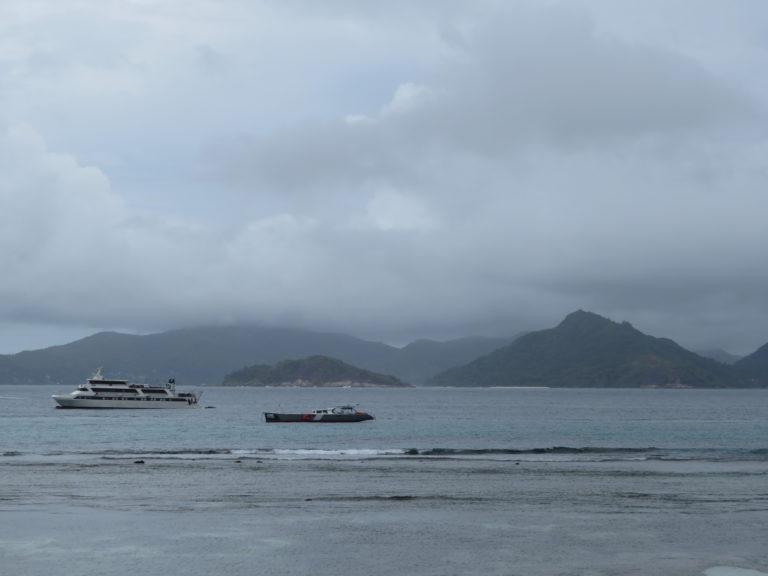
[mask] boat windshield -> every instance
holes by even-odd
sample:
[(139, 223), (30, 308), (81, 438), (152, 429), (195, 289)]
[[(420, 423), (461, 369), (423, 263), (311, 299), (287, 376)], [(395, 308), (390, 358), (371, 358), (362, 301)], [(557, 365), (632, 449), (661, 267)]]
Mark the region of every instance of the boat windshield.
[(354, 413), (355, 411), (354, 407), (348, 406), (341, 406), (333, 409), (333, 413), (340, 414), (345, 414)]

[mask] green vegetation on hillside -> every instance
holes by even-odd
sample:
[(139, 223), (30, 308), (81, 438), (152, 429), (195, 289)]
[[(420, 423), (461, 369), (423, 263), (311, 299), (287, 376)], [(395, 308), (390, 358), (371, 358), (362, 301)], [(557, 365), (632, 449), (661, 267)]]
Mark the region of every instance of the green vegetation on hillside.
[(462, 386), (540, 386), (563, 387), (628, 387), (651, 386), (669, 387), (680, 386), (710, 387), (733, 386), (737, 381), (729, 367), (710, 359), (706, 359), (684, 349), (669, 339), (651, 337), (641, 333), (628, 323), (616, 323), (592, 313), (579, 311), (569, 315), (555, 328), (526, 334), (513, 343), (463, 366), (446, 371), (429, 381), (433, 385)]
[(317, 355), (301, 360), (287, 360), (280, 362), (273, 366), (265, 365), (253, 365), (231, 373), (224, 378), (223, 385), (228, 386), (239, 385), (262, 386), (377, 386), (400, 387), (405, 385), (394, 376), (384, 375), (355, 367), (339, 360)]

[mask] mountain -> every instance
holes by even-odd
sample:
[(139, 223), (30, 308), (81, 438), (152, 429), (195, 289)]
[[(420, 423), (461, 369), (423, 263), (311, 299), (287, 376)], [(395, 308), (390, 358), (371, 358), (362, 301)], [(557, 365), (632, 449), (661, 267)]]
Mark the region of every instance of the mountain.
[(734, 369), (745, 384), (752, 386), (768, 386), (768, 343), (767, 343), (751, 354), (739, 360), (732, 365)]
[(478, 337), (469, 337), (443, 342), (422, 339), (409, 344), (397, 351), (395, 366), (390, 367), (390, 372), (396, 375), (407, 382), (422, 384), (431, 377), (450, 367), (462, 365), (513, 342), (517, 337), (502, 338)]
[(712, 359), (722, 363), (732, 365), (744, 357), (732, 354), (724, 350), (717, 348), (713, 349), (699, 350), (694, 351), (700, 356)]
[(9, 384), (79, 383), (101, 366), (107, 376), (151, 383), (164, 382), (172, 376), (185, 385), (219, 384), (226, 374), (243, 367), (258, 364), (274, 364), (282, 360), (321, 355), (339, 359), (350, 364), (383, 374), (391, 374), (411, 384), (421, 384), (429, 377), (450, 367), (466, 363), (507, 343), (510, 339), (496, 338), (467, 339), (443, 343), (422, 341), (402, 349), (341, 334), (290, 329), (247, 326), (243, 327), (209, 327), (175, 330), (142, 336), (108, 332), (102, 332), (65, 345), (10, 355), (0, 355), (0, 383)]
[(555, 328), (526, 334), (508, 345), (463, 366), (447, 370), (430, 380), (429, 384), (449, 386), (540, 386), (563, 387), (623, 387), (656, 386), (726, 387), (738, 385), (738, 380), (729, 367), (714, 360), (703, 358), (681, 347), (669, 339), (651, 337), (640, 332), (628, 323), (617, 323), (590, 312), (578, 311), (569, 315)]
[(305, 359), (297, 360), (284, 360), (273, 366), (267, 365), (256, 365), (244, 368), (229, 374), (224, 378), (223, 385), (278, 386), (338, 386), (381, 387), (402, 387), (406, 385), (394, 376), (384, 375), (362, 369), (332, 358), (317, 355)]
[(588, 312), (579, 311), (567, 316), (559, 326), (513, 338), (466, 338), (444, 342), (420, 340), (399, 348), (342, 334), (254, 326), (193, 328), (140, 336), (105, 331), (65, 345), (0, 356), (0, 384), (78, 384), (101, 366), (108, 377), (159, 384), (174, 376), (183, 385), (220, 384), (227, 373), (256, 364), (272, 365), (284, 360), (323, 355), (380, 374), (390, 374), (408, 384), (488, 386), (503, 385), (588, 386), (768, 386), (768, 344), (731, 366), (698, 356), (667, 339), (644, 335), (627, 323), (617, 323)]

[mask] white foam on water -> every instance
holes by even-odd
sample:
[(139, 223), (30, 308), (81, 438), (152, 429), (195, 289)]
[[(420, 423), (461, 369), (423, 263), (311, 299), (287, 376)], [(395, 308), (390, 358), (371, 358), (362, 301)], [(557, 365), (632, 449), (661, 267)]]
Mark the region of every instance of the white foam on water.
[(717, 566), (708, 569), (704, 572), (706, 576), (768, 576), (768, 573), (750, 569), (745, 569), (736, 567), (724, 566)]
[(274, 454), (278, 456), (289, 457), (298, 459), (309, 458), (323, 459), (321, 458), (336, 459), (383, 456), (390, 455), (400, 455), (405, 452), (399, 449), (393, 450), (369, 449), (336, 449), (332, 450), (316, 449), (275, 449)]

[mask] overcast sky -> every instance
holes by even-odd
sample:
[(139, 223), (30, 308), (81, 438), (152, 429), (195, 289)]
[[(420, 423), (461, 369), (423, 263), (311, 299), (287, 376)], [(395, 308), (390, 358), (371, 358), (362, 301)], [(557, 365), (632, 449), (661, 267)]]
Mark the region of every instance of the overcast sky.
[(323, 0), (0, 0), (0, 354), (62, 344), (104, 329), (143, 334), (188, 326), (254, 323), (342, 332), (399, 345), (418, 338), (446, 339), (463, 335), (505, 335), (552, 327), (573, 310), (586, 309), (695, 349), (717, 347), (746, 355), (768, 341), (768, 4), (763, 0)]

